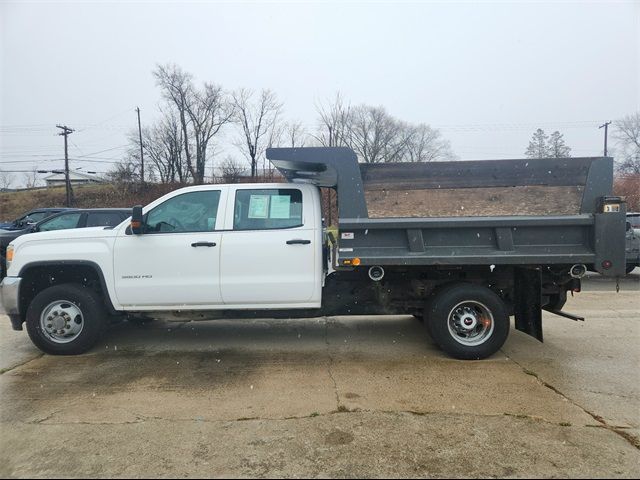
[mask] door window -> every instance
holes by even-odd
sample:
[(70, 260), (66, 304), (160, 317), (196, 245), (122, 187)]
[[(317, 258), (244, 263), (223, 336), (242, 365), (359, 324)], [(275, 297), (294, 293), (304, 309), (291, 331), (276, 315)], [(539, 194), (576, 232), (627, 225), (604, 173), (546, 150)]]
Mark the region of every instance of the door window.
[(49, 231), (67, 229), (76, 228), (79, 220), (82, 214), (80, 213), (70, 213), (68, 214), (64, 214), (43, 222), (38, 226), (38, 231)]
[(104, 226), (115, 226), (122, 222), (126, 217), (123, 215), (116, 212), (89, 212), (86, 224), (87, 227)]
[(216, 226), (218, 206), (220, 197), (220, 191), (199, 191), (186, 193), (169, 199), (152, 209), (146, 216), (145, 233), (169, 233), (214, 231)]
[(246, 189), (236, 191), (234, 214), (234, 230), (256, 230), (292, 228), (302, 226), (302, 192), (297, 189)]

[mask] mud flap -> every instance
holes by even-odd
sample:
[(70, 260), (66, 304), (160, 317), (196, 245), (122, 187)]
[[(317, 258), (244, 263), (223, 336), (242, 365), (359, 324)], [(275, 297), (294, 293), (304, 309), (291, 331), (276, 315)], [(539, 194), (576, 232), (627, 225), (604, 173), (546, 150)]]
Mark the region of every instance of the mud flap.
[(515, 320), (515, 328), (543, 342), (542, 318), (541, 297), (541, 274), (539, 270), (516, 268), (514, 273), (515, 277), (514, 294), (515, 306), (514, 304)]

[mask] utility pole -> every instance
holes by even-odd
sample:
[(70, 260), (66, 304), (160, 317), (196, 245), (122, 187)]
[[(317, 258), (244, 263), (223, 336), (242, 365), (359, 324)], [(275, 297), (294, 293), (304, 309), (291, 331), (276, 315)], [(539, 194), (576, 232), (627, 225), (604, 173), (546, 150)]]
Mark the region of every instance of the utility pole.
[[(327, 227), (331, 227), (333, 219), (332, 218), (332, 191), (331, 187), (326, 189), (327, 193), (327, 206), (328, 204), (327, 210), (328, 216), (327, 221)], [(328, 124), (329, 138), (329, 147), (333, 147), (333, 135), (332, 126)]]
[(604, 155), (606, 158), (607, 154), (607, 144), (608, 130), (608, 126), (613, 122), (609, 121), (598, 127), (600, 129), (604, 127), (605, 131), (604, 132)]
[(143, 186), (144, 184), (144, 168), (143, 147), (141, 130), (140, 111), (139, 107), (136, 108), (138, 120), (139, 134), (140, 149), (141, 167), (141, 182)]
[(66, 206), (71, 208), (73, 201), (73, 193), (69, 176), (68, 146), (67, 138), (69, 134), (73, 133), (74, 130), (66, 126), (56, 125), (56, 127), (62, 130), (58, 135), (64, 136), (65, 162), (65, 174), (66, 196)]

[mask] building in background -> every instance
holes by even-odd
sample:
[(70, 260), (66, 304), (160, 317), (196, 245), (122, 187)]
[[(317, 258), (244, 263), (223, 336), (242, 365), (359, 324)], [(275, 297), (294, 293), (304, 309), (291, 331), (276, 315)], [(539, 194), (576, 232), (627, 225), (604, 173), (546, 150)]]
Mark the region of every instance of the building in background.
[[(94, 175), (73, 171), (69, 171), (69, 178), (72, 186), (99, 183), (104, 183), (104, 179)], [(52, 174), (44, 178), (47, 187), (65, 186), (65, 175), (62, 171), (61, 173)]]

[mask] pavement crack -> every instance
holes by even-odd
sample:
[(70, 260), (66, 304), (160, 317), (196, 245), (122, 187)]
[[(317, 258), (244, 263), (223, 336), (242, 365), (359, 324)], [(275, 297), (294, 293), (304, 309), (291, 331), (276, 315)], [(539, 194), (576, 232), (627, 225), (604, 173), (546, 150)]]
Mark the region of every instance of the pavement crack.
[(43, 423), (52, 418), (58, 413), (60, 412), (59, 410), (57, 411), (51, 412), (51, 413), (44, 417), (39, 419), (28, 422), (26, 423), (33, 424), (39, 424)]
[(8, 368), (1, 369), (0, 371), (0, 375), (7, 373), (13, 370), (23, 366), (33, 361), (41, 358), (46, 354), (42, 353), (41, 353), (36, 356), (29, 359), (23, 362)]
[(325, 342), (327, 349), (327, 353), (329, 361), (327, 367), (328, 374), (330, 378), (333, 383), (336, 400), (337, 407), (337, 411), (344, 411), (344, 407), (341, 405), (339, 393), (336, 380), (333, 375), (332, 368), (334, 360), (330, 350), (330, 344), (328, 338), (328, 330), (330, 321), (328, 317), (324, 317), (325, 319)]
[[(209, 419), (201, 417), (187, 418), (171, 418), (155, 415), (148, 415), (137, 412), (125, 411), (136, 418), (134, 420), (112, 421), (91, 421), (85, 420), (49, 422), (59, 411), (53, 412), (43, 418), (31, 421), (18, 423), (53, 426), (68, 425), (132, 425), (155, 421), (173, 423), (202, 423), (213, 424), (256, 421), (269, 422), (279, 422), (331, 417), (335, 415), (357, 414), (406, 415), (421, 417), (437, 416), (452, 417), (461, 417), (512, 418), (559, 427), (570, 427), (574, 426), (565, 422), (553, 422), (540, 417), (530, 415), (509, 413), (481, 414), (454, 412), (406, 410), (387, 410), (365, 409), (356, 408), (351, 410), (343, 408), (321, 413), (316, 412), (305, 415), (296, 415), (284, 417), (264, 417), (258, 416), (246, 417)], [(603, 425), (587, 425), (586, 427), (610, 429)]]
[(600, 427), (608, 430), (616, 434), (621, 437), (637, 449), (640, 450), (640, 438), (625, 431), (621, 428), (617, 426), (611, 425), (602, 417), (590, 411), (566, 395), (564, 393), (554, 386), (542, 379), (539, 374), (527, 368), (501, 350), (507, 359), (522, 369), (524, 373), (535, 377), (540, 384), (549, 389), (573, 405), (580, 409), (600, 424)]

